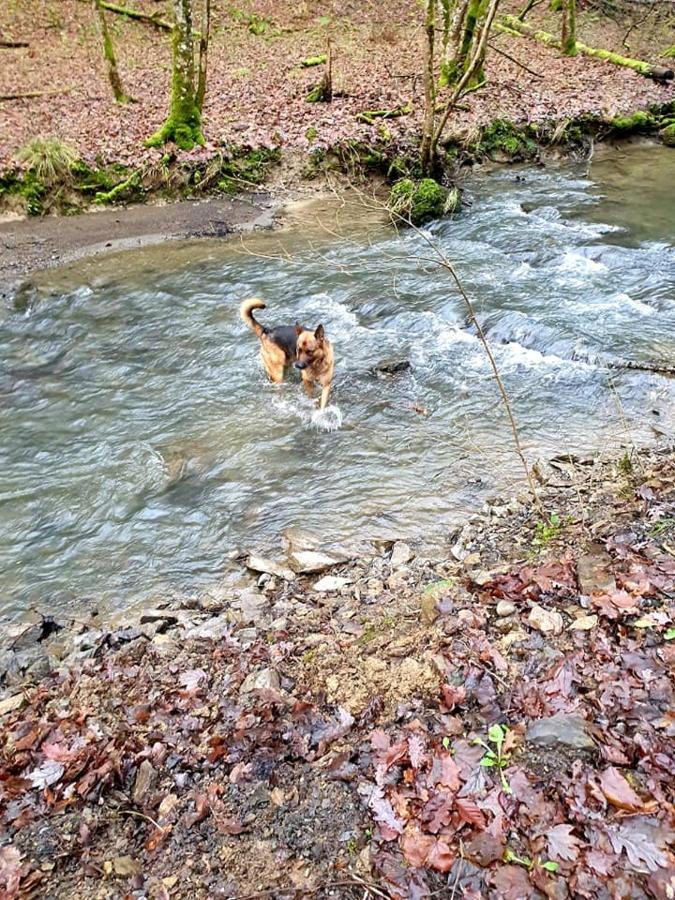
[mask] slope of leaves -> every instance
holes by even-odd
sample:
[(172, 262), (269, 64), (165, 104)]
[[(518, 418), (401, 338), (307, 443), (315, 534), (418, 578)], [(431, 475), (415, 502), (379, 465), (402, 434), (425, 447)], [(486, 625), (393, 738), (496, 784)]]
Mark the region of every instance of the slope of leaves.
[[(423, 93), (420, 72), (422, 49), (418, 6), (411, 0), (388, 4), (333, 4), (317, 12), (294, 2), (274, 3), (261, 1), (241, 5), (214, 4), (208, 87), (204, 111), (206, 146), (188, 154), (191, 159), (208, 159), (225, 145), (274, 148), (305, 153), (357, 142), (404, 152), (416, 144), (421, 124)], [(160, 160), (163, 151), (145, 149), (142, 141), (160, 125), (166, 116), (171, 48), (166, 33), (108, 13), (124, 87), (136, 102), (122, 106), (113, 104), (90, 6), (75, 0), (65, 0), (46, 6), (37, 0), (19, 4), (7, 4), (0, 12), (0, 30), (31, 45), (3, 53), (0, 94), (64, 90), (0, 104), (0, 171), (13, 167), (15, 151), (35, 135), (55, 135), (75, 146), (87, 164), (121, 163), (133, 167)], [(496, 34), (493, 43), (508, 56), (492, 52), (488, 58), (488, 87), (467, 97), (452, 121), (449, 136), (461, 140), (497, 119), (521, 123), (572, 120), (587, 114), (613, 116), (673, 99), (673, 88), (651, 82), (627, 70), (587, 58), (563, 59), (539, 44)], [(329, 36), (334, 50), (335, 100), (329, 104), (305, 102), (317, 79), (317, 70), (300, 66), (309, 52), (323, 53)], [(412, 114), (386, 121), (386, 127), (367, 125), (356, 117), (365, 110), (401, 107), (412, 101)], [(153, 0), (129, 0), (136, 7), (155, 14), (158, 4)], [(267, 23), (262, 34), (250, 32), (252, 18)], [(521, 61), (541, 77), (532, 76), (508, 57)]]

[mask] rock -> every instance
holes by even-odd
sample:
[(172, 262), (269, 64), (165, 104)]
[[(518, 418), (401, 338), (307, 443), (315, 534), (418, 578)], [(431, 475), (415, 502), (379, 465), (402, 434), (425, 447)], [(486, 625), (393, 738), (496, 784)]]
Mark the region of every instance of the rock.
[(409, 359), (395, 358), (383, 360), (370, 369), (370, 373), (374, 375), (386, 375), (391, 376), (400, 374), (407, 371), (411, 370), (412, 367)]
[(241, 594), (236, 604), (241, 612), (241, 619), (244, 624), (248, 623), (259, 624), (263, 622), (268, 616), (270, 609), (270, 601), (266, 596), (255, 591), (246, 591)]
[(115, 874), (119, 877), (129, 877), (141, 874), (142, 870), (141, 864), (127, 855), (127, 856), (116, 857), (112, 862), (112, 867)]
[(240, 695), (242, 695), (256, 691), (267, 689), (279, 690), (280, 684), (278, 675), (272, 668), (266, 668), (250, 673), (243, 682), (240, 688)]
[(506, 617), (512, 615), (516, 610), (516, 604), (512, 601), (503, 599), (498, 602), (496, 608), (496, 612), (499, 617)]
[(178, 621), (178, 617), (176, 612), (166, 609), (148, 609), (141, 612), (139, 619), (140, 624), (159, 622), (165, 622), (174, 623)]
[(573, 621), (569, 627), (569, 630), (590, 630), (596, 626), (598, 622), (598, 615), (582, 615)]
[(133, 802), (138, 806), (143, 807), (148, 800), (149, 796), (155, 785), (157, 780), (157, 772), (148, 760), (144, 760), (140, 765), (137, 773), (132, 793)]
[(559, 612), (547, 610), (536, 604), (532, 608), (527, 621), (532, 627), (545, 634), (559, 635), (563, 629), (563, 619)]
[(292, 569), (297, 573), (319, 573), (346, 561), (349, 558), (342, 554), (310, 550), (299, 550), (293, 551), (289, 554), (289, 562)]
[(294, 572), (287, 566), (282, 563), (260, 556), (254, 555), (250, 555), (246, 562), (246, 566), (253, 571), (269, 575), (273, 575), (288, 581), (292, 581), (296, 576)]
[(536, 746), (549, 748), (558, 745), (581, 750), (594, 750), (595, 745), (587, 730), (588, 726), (584, 718), (580, 715), (559, 713), (551, 717), (536, 720), (529, 725), (526, 734), (526, 740)]
[(347, 577), (333, 576), (328, 575), (315, 582), (312, 588), (316, 591), (323, 592), (336, 591), (351, 583), (353, 579)]
[(577, 562), (577, 577), (581, 593), (588, 595), (598, 592), (612, 591), (616, 589), (616, 583), (612, 571), (612, 562), (611, 558), (601, 545), (596, 543), (590, 546), (587, 553), (580, 557)]
[(241, 628), (236, 633), (236, 639), (241, 643), (245, 645), (250, 645), (258, 638), (258, 632), (255, 627)]
[(660, 136), (664, 144), (669, 147), (675, 147), (675, 122), (673, 122), (660, 131)]
[(179, 799), (177, 795), (173, 793), (168, 793), (162, 800), (158, 808), (158, 815), (160, 819), (166, 819), (171, 813), (178, 803)]
[(421, 621), (425, 624), (432, 624), (439, 617), (439, 612), (437, 604), (438, 598), (434, 591), (428, 591), (423, 593), (420, 602), (420, 613)]
[(397, 541), (393, 546), (390, 561), (390, 565), (392, 569), (395, 569), (405, 565), (412, 559), (413, 555), (411, 549), (408, 544), (402, 541)]
[(282, 538), (285, 549), (288, 553), (299, 550), (320, 550), (321, 542), (317, 536), (308, 530), (298, 527), (293, 526), (286, 529), (282, 532)]
[(6, 644), (17, 652), (31, 648), (43, 639), (44, 635), (44, 628), (42, 620), (38, 622), (24, 622), (8, 626), (3, 629), (3, 636)]
[(185, 638), (197, 638), (217, 640), (229, 635), (232, 629), (232, 622), (225, 616), (219, 616), (210, 619), (190, 629), (185, 632)]
[(411, 574), (409, 569), (405, 568), (400, 568), (395, 571), (387, 578), (386, 585), (390, 590), (395, 591), (405, 587)]
[(3, 716), (8, 713), (18, 709), (24, 705), (25, 699), (24, 694), (17, 694), (6, 698), (0, 702), (0, 716)]

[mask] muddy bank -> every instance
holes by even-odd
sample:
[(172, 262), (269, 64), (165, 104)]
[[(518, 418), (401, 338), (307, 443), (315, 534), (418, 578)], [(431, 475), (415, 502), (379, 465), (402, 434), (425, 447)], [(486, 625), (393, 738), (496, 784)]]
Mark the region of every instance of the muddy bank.
[(82, 257), (158, 244), (170, 241), (204, 237), (222, 237), (234, 232), (272, 227), (276, 205), (269, 194), (255, 193), (233, 199), (219, 198), (171, 203), (164, 205), (146, 205), (102, 210), (77, 216), (0, 220), (0, 297), (7, 297), (11, 287), (33, 272), (66, 264)]
[(283, 559), (247, 558), (251, 582), (174, 605), (130, 611), (122, 623), (36, 621), (13, 631), (3, 650), (2, 847), (0, 883), (10, 895), (117, 897), (139, 891), (150, 897), (426, 897), (440, 893), (488, 898), (607, 896), (607, 878), (629, 896), (666, 897), (673, 884), (672, 827), (672, 650), (675, 583), (675, 454), (671, 447), (604, 461), (561, 457), (538, 469), (544, 515), (526, 498), (496, 498), (430, 555), (400, 541), (354, 559), (327, 555), (303, 532), (290, 533)]

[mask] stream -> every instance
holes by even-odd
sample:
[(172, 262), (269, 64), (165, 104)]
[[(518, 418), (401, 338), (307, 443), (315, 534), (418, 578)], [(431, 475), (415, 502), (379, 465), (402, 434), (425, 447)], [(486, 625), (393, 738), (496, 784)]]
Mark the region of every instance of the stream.
[[(397, 234), (360, 197), (350, 196), (298, 205), (282, 231), (165, 245), (82, 261), (39, 277), (37, 299), (28, 310), (0, 309), (0, 613), (12, 618), (33, 607), (51, 613), (120, 608), (134, 600), (205, 589), (221, 581), (239, 550), (278, 551), (283, 529), (299, 525), (331, 544), (404, 536), (433, 544), (443, 541), (450, 527), (492, 498), (523, 490), (524, 480), (489, 364), (449, 274), (424, 259), (433, 255), (422, 237), (412, 232)], [(493, 347), (530, 459), (611, 451), (675, 436), (675, 378), (648, 372), (606, 368), (606, 360), (675, 363), (675, 152), (662, 146), (638, 145), (599, 156), (590, 168), (572, 163), (503, 168), (467, 178), (464, 188), (471, 206), (457, 217), (432, 224), (425, 231), (454, 262)], [(239, 319), (238, 304), (247, 296), (263, 296), (269, 306), (257, 316), (266, 324), (324, 325), (338, 361), (330, 410), (320, 417), (303, 394), (295, 371), (281, 387), (265, 382), (254, 336)], [(385, 377), (372, 370), (379, 362), (409, 360), (411, 369)]]

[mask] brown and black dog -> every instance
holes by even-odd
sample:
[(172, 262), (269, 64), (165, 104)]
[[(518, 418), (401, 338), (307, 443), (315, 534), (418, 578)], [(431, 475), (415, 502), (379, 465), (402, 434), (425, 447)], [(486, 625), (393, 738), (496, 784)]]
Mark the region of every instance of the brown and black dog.
[(304, 387), (308, 396), (312, 398), (314, 384), (319, 383), (322, 389), (320, 404), (321, 410), (327, 405), (334, 371), (334, 358), (331, 344), (325, 336), (323, 325), (319, 325), (315, 331), (308, 330), (299, 325), (268, 328), (259, 323), (253, 316), (253, 310), (266, 308), (265, 302), (256, 297), (243, 302), (240, 307), (240, 314), (243, 321), (252, 329), (259, 339), (261, 358), (266, 371), (272, 382), (279, 383), (283, 381), (285, 368), (292, 363), (300, 370)]

